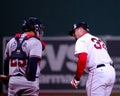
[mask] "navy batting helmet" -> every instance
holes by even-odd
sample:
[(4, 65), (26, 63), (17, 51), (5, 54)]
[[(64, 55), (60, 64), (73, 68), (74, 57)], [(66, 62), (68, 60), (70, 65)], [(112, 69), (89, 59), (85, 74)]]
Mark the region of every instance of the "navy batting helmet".
[(84, 28), (85, 30), (89, 32), (89, 27), (86, 22), (82, 22), (74, 24), (72, 30), (69, 31), (69, 35), (72, 36), (75, 31), (75, 29), (76, 29), (80, 27)]
[(22, 30), (25, 32), (31, 31), (35, 32), (36, 36), (39, 37), (42, 35), (43, 35), (43, 31), (44, 27), (42, 23), (37, 19), (39, 18), (31, 17), (27, 19), (24, 19), (24, 21), (22, 25)]

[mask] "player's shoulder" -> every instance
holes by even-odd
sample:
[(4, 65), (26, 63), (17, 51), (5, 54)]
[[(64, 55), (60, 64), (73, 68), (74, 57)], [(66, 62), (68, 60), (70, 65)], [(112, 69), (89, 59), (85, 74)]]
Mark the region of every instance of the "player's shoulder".
[(40, 40), (39, 39), (35, 37), (32, 37), (27, 40), (29, 41), (32, 42), (30, 41), (35, 42), (40, 42)]
[(85, 34), (76, 41), (87, 41), (91, 36), (91, 34), (87, 33)]
[(91, 38), (98, 38), (93, 35), (89, 33), (88, 33), (86, 34), (77, 40), (78, 44), (80, 42), (86, 43), (84, 42), (90, 42), (91, 40)]
[(41, 41), (38, 39), (34, 37), (32, 37), (27, 40), (26, 41), (28, 44), (33, 45), (39, 45), (40, 44), (41, 46)]
[(93, 38), (98, 38), (98, 37), (94, 35), (89, 33), (89, 34), (86, 35), (85, 40)]
[(15, 40), (15, 38), (13, 37), (6, 43), (13, 43)]

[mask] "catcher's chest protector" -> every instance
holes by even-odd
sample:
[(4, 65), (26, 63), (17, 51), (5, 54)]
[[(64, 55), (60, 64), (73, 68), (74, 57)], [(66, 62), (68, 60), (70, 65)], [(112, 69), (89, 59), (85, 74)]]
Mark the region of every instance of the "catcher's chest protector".
[(17, 49), (16, 47), (15, 51), (12, 52), (11, 57), (12, 58), (25, 59), (27, 59), (27, 56), (25, 52), (23, 51), (22, 46), (23, 42), (27, 39), (25, 37), (20, 43), (19, 37), (15, 37), (15, 38), (17, 42)]

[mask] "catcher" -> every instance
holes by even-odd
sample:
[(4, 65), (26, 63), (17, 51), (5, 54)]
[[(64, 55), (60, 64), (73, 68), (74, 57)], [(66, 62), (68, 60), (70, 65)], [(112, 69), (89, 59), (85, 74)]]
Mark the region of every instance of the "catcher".
[[(6, 75), (1, 75), (1, 81), (4, 82), (5, 80), (9, 80), (8, 89), (8, 96), (39, 96), (39, 84), (40, 68), (40, 64), (42, 56), (42, 51), (44, 50), (45, 46), (45, 44), (41, 39), (43, 35), (43, 31), (44, 27), (42, 23), (36, 18), (35, 17), (31, 17), (24, 20), (22, 26), (23, 33), (17, 33), (7, 44), (5, 49), (4, 58), (4, 74)], [(6, 85), (6, 82), (5, 83)]]

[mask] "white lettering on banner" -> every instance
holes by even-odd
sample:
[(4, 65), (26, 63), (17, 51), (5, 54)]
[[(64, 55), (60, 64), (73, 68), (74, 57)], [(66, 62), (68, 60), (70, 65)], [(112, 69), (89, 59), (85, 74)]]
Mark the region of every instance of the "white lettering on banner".
[[(72, 87), (67, 87), (70, 83), (70, 82), (74, 75), (74, 73), (76, 69), (77, 58), (75, 57), (74, 56), (74, 44), (73, 40), (68, 38), (63, 40), (63, 38), (51, 38), (53, 39), (49, 38), (44, 39), (47, 45), (45, 51), (43, 53), (43, 58), (41, 60), (41, 68), (40, 85), (41, 83), (40, 87), (44, 89), (41, 90), (51, 89), (51, 86), (48, 86), (52, 84), (54, 88), (55, 87), (61, 85), (61, 87), (55, 90), (63, 89), (72, 89), (70, 88)], [(106, 43), (109, 47), (107, 48), (111, 50), (107, 50), (111, 53), (111, 55), (116, 72), (116, 81), (114, 86), (113, 91), (118, 91), (119, 93), (120, 87), (120, 68), (120, 57), (119, 53), (114, 50), (115, 49), (117, 44), (117, 48), (120, 48), (119, 44), (118, 44), (120, 41), (120, 36), (118, 37), (102, 37), (102, 38)], [(85, 84), (87, 79), (87, 75), (85, 73), (80, 79), (80, 85), (79, 83), (80, 90), (77, 91), (80, 91), (84, 89), (85, 89)], [(9, 41), (11, 37), (4, 37), (3, 40), (3, 54), (4, 52), (5, 46), (8, 41)], [(66, 88), (64, 86), (67, 84)], [(5, 91), (6, 89), (4, 88), (3, 90)], [(45, 88), (42, 86), (46, 86)], [(63, 87), (62, 86), (63, 83)], [(119, 54), (116, 54), (117, 53)]]
[(51, 70), (54, 71), (60, 71), (62, 68), (63, 62), (65, 58), (66, 51), (68, 47), (67, 45), (61, 45), (58, 50), (58, 54), (56, 55), (55, 55), (53, 46), (51, 45), (47, 45), (46, 50), (47, 54), (47, 58), (49, 62)]
[[(69, 60), (70, 58), (70, 61), (66, 62), (65, 63), (67, 67), (69, 70), (74, 72), (76, 69), (76, 63), (75, 65), (76, 58), (74, 57), (74, 53), (72, 52), (74, 52), (73, 48), (74, 50), (74, 45), (70, 46), (69, 46), (66, 44), (62, 45), (64, 44), (59, 45), (59, 49), (57, 49), (58, 51), (56, 55), (54, 49), (54, 48), (52, 44), (50, 45), (49, 43), (46, 48), (46, 52), (42, 55), (46, 56), (47, 60), (48, 58), (48, 63), (50, 66), (51, 71), (53, 71), (57, 72), (62, 71), (63, 64), (64, 64), (65, 59), (66, 55)], [(47, 64), (46, 65), (47, 62), (46, 61), (42, 59), (41, 69), (45, 69), (44, 68)]]
[(116, 56), (112, 56), (112, 61), (113, 59), (114, 63), (119, 63), (120, 61), (120, 57)]
[(43, 84), (62, 84), (60, 83), (65, 84), (71, 83), (70, 82), (70, 80), (74, 77), (71, 75), (65, 75), (59, 74), (61, 75), (41, 75), (40, 79), (40, 83)]
[(69, 47), (67, 51), (67, 55), (66, 53), (67, 57), (72, 61), (67, 61), (66, 64), (67, 67), (70, 71), (75, 72), (76, 70), (76, 66), (77, 68), (76, 63), (77, 59), (74, 55), (74, 44), (70, 46)]

